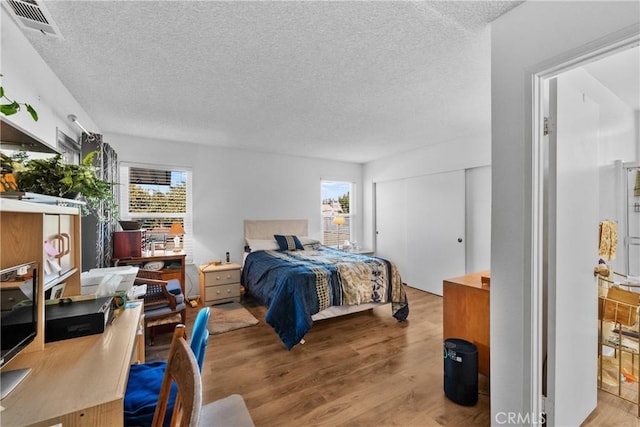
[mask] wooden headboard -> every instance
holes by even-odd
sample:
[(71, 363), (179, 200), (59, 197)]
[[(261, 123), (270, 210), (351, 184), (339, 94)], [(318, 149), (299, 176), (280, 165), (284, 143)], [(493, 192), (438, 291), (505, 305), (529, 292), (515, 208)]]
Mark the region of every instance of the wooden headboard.
[(302, 236), (308, 236), (308, 220), (244, 220), (244, 239), (251, 239), (274, 240), (274, 234), (280, 234)]

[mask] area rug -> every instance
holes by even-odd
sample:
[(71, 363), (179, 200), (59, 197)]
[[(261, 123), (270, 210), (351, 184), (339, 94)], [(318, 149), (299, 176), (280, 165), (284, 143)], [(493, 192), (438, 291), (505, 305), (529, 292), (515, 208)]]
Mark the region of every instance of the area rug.
[(213, 306), (212, 305), (210, 317), (207, 327), (211, 335), (219, 334), (255, 325), (259, 322), (247, 309), (240, 304), (235, 302), (222, 304)]

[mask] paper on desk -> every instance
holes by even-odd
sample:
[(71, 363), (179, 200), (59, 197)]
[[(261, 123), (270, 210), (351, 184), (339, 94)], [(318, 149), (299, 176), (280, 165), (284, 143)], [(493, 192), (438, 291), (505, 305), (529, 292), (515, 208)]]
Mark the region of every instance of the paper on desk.
[(146, 294), (147, 288), (147, 284), (142, 284), (144, 285), (136, 285), (132, 286), (130, 290), (127, 293), (127, 299), (130, 300), (134, 300), (138, 299)]
[(135, 300), (133, 301), (127, 301), (127, 303), (125, 305), (125, 309), (134, 308), (142, 304), (142, 301), (140, 300)]
[(100, 282), (96, 291), (96, 297), (100, 298), (101, 297), (114, 296), (122, 279), (122, 276), (116, 274), (108, 273), (110, 274), (105, 274)]
[(20, 287), (21, 292), (28, 298), (33, 301), (33, 296), (32, 292), (33, 286), (33, 278), (26, 280)]
[(58, 262), (50, 258), (47, 258), (44, 264), (45, 274), (48, 275), (56, 273), (59, 273), (62, 269), (58, 263)]

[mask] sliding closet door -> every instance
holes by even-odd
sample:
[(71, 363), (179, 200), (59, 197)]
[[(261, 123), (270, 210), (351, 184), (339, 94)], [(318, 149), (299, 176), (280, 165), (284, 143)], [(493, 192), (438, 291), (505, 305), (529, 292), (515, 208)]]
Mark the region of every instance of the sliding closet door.
[(409, 286), (442, 296), (442, 280), (465, 274), (465, 176), (462, 170), (376, 184), (376, 207), (377, 251), (378, 255), (392, 260), (398, 265), (403, 281)]
[(429, 175), (406, 180), (407, 250), (407, 268), (402, 275), (407, 285), (442, 296), (442, 279), (465, 275), (465, 174), (462, 170)]
[(405, 198), (405, 185), (403, 180), (398, 180), (386, 182), (376, 183), (376, 254), (389, 260), (394, 262), (399, 269), (402, 276), (406, 266), (406, 239)]

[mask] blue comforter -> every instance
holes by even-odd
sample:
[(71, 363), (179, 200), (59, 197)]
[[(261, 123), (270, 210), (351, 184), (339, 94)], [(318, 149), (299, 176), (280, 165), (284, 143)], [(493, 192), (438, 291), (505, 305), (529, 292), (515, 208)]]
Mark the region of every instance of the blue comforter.
[(309, 330), (313, 322), (311, 316), (330, 306), (351, 305), (374, 302), (383, 303), (391, 302), (393, 316), (400, 321), (405, 321), (409, 312), (408, 303), (399, 274), (394, 264), (382, 258), (353, 254), (323, 246), (317, 250), (283, 251), (259, 251), (248, 254), (242, 272), (242, 284), (248, 292), (262, 304), (268, 307), (265, 321), (274, 328), (288, 350), (297, 344)]

